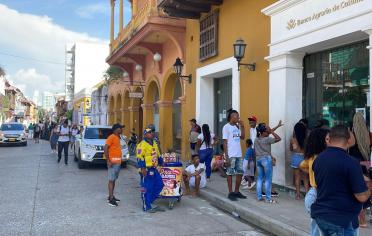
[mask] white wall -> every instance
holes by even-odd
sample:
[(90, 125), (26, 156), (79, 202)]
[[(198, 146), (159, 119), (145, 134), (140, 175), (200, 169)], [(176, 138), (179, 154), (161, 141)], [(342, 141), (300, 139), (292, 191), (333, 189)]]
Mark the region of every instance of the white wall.
[(240, 108), (240, 74), (238, 70), (238, 63), (234, 57), (229, 58), (225, 59), (208, 65), (197, 69), (196, 72), (196, 119), (200, 125), (201, 124), (205, 123), (209, 124), (211, 130), (215, 130), (214, 123), (215, 116), (214, 109), (214, 84), (213, 79), (230, 75), (232, 76), (232, 107), (239, 112)]
[(105, 44), (90, 43), (82, 42), (77, 42), (75, 49), (75, 94), (85, 88), (90, 88), (97, 84), (102, 80), (104, 72), (108, 69), (108, 65), (105, 61), (109, 53), (109, 46)]
[(0, 76), (0, 95), (6, 96), (5, 95), (5, 78), (2, 76)]
[[(302, 117), (302, 104), (303, 56), (307, 53), (311, 53), (367, 39), (372, 32), (372, 18), (372, 0), (356, 0), (352, 1), (338, 0), (281, 0), (262, 10), (263, 13), (271, 17), (271, 33), (270, 54), (266, 59), (270, 62), (269, 73), (269, 111), (270, 125), (275, 125), (280, 118), (284, 121), (285, 127), (279, 130), (279, 134), (282, 138), (282, 142), (274, 145), (272, 150), (273, 156), (277, 157), (278, 163), (274, 173), (273, 182), (282, 185), (287, 185), (292, 183), (292, 171), (289, 163), (291, 152), (288, 150), (289, 142), (294, 124)], [(293, 28), (288, 28), (290, 20), (294, 20)], [(298, 20), (304, 20), (305, 18), (309, 21), (299, 24)], [(372, 52), (370, 52), (370, 61), (372, 61)], [(354, 4), (346, 6), (346, 2)], [(370, 39), (370, 46), (372, 41), (372, 36)]]

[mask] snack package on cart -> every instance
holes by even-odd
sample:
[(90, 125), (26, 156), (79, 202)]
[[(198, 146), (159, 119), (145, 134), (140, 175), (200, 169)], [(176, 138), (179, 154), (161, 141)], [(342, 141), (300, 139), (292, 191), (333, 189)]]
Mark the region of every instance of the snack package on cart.
[(164, 163), (177, 162), (179, 161), (179, 158), (177, 154), (173, 152), (171, 153), (166, 153), (162, 155)]
[(159, 172), (162, 178), (164, 185), (163, 191), (159, 194), (163, 197), (173, 197), (178, 198), (182, 196), (181, 186), (182, 180), (182, 175), (183, 169), (182, 162), (179, 161), (179, 156), (175, 153), (166, 153), (162, 155), (163, 159), (163, 166), (159, 168)]

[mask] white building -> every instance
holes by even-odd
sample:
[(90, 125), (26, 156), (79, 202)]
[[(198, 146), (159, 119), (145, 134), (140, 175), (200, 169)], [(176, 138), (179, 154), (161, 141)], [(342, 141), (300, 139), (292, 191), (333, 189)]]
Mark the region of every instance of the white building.
[(5, 99), (5, 76), (0, 75), (0, 125), (4, 122), (6, 118), (3, 105), (4, 105), (3, 103), (3, 99)]
[(79, 92), (85, 88), (91, 88), (101, 81), (103, 77), (104, 73), (107, 69), (108, 65), (106, 62), (106, 58), (109, 52), (109, 48), (108, 44), (104, 44), (87, 42), (77, 42), (72, 45), (67, 46), (66, 55), (66, 100), (70, 101), (74, 100), (74, 95)]
[(46, 91), (43, 94), (43, 103), (42, 107), (46, 110), (51, 112), (54, 111), (55, 105), (55, 98), (53, 93)]
[(289, 159), (289, 142), (294, 124), (301, 118), (305, 117), (309, 119), (311, 127), (320, 118), (327, 119), (331, 125), (340, 123), (349, 124), (356, 111), (361, 111), (365, 113), (367, 121), (371, 124), (371, 95), (370, 71), (372, 60), (372, 0), (281, 0), (262, 10), (262, 12), (271, 18), (271, 31), (270, 54), (267, 58), (270, 64), (269, 73), (269, 117), (271, 126), (280, 119), (285, 122), (285, 128), (279, 130), (279, 134), (284, 140), (272, 148), (273, 156), (284, 157), (288, 158), (278, 158), (277, 166), (274, 172), (274, 182), (283, 185), (292, 183)]
[(91, 120), (94, 125), (107, 125), (107, 120), (108, 112), (107, 114), (108, 94), (108, 88), (104, 81), (102, 81), (102, 82), (98, 84), (93, 88), (91, 98)]
[(40, 98), (40, 92), (37, 90), (35, 90), (33, 94), (33, 98), (32, 101), (38, 106), (42, 106)]

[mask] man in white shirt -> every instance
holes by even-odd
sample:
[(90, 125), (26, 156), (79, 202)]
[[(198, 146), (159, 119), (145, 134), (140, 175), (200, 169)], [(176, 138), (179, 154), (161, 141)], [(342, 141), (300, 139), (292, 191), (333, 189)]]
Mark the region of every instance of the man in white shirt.
[(193, 164), (190, 165), (184, 170), (183, 175), (183, 179), (185, 184), (186, 190), (186, 194), (184, 195), (188, 195), (190, 192), (190, 187), (194, 188), (193, 196), (195, 197), (199, 195), (199, 192), (200, 188), (205, 188), (207, 183), (205, 171), (205, 166), (202, 162), (201, 164), (198, 155), (194, 155), (193, 154), (192, 159)]
[[(230, 110), (228, 114), (228, 122), (223, 128), (223, 141), (225, 155), (228, 161), (227, 173), (227, 178), (228, 188), (229, 192), (228, 197), (231, 201), (235, 201), (239, 198), (243, 199), (248, 198), (239, 191), (241, 183), (243, 173), (241, 141), (245, 139), (245, 135), (244, 124), (240, 119), (239, 114), (236, 110)], [(235, 188), (233, 192), (233, 185), (232, 187), (233, 176), (237, 177), (235, 178)]]
[(257, 132), (256, 128), (258, 119), (257, 118), (256, 116), (250, 116), (248, 119), (250, 127), (250, 138), (252, 141), (254, 145), (254, 142), (257, 136)]

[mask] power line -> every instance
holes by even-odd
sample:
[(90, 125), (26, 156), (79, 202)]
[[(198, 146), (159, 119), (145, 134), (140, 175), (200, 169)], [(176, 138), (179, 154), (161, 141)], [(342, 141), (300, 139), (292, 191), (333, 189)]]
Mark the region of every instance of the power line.
[(59, 65), (65, 65), (65, 63), (58, 62), (54, 61), (42, 60), (34, 58), (19, 56), (20, 55), (15, 55), (2, 52), (0, 52), (1, 56), (2, 55), (18, 58), (26, 60), (34, 61), (40, 63), (45, 63)]

